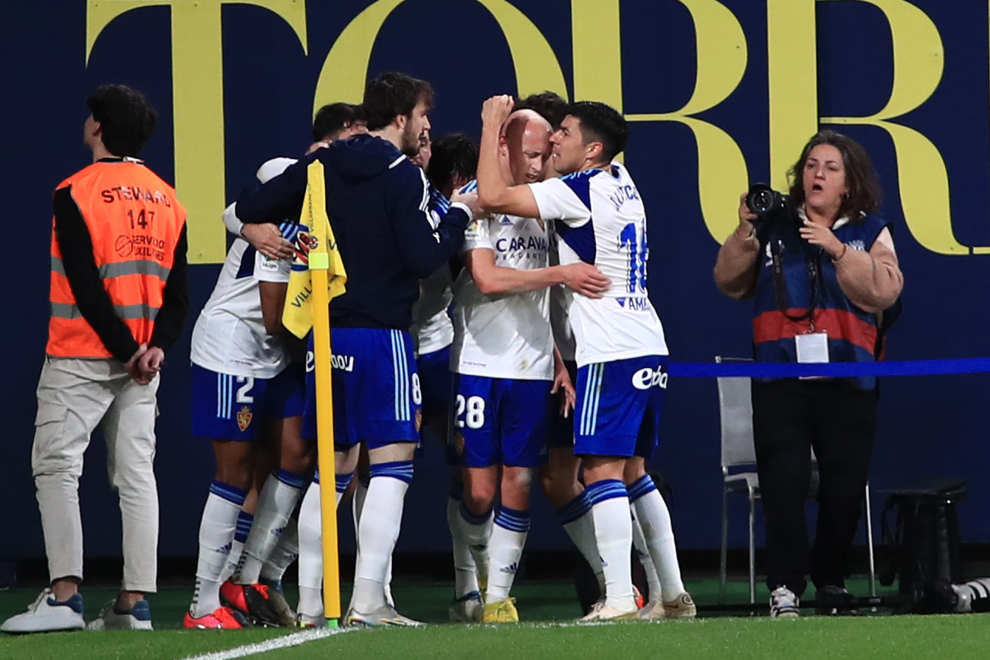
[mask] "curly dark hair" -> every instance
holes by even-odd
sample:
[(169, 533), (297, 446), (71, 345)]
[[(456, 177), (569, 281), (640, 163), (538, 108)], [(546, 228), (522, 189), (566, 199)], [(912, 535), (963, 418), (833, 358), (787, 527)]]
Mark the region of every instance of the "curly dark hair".
[(797, 207), (805, 204), (805, 193), (803, 187), (803, 171), (811, 151), (817, 146), (825, 144), (833, 146), (839, 150), (843, 159), (846, 181), (849, 191), (840, 205), (839, 217), (847, 216), (853, 222), (860, 220), (862, 214), (876, 213), (879, 209), (882, 199), (882, 191), (877, 174), (865, 149), (852, 138), (831, 130), (824, 130), (813, 136), (803, 148), (800, 158), (788, 171), (787, 175), (790, 182), (790, 196)]

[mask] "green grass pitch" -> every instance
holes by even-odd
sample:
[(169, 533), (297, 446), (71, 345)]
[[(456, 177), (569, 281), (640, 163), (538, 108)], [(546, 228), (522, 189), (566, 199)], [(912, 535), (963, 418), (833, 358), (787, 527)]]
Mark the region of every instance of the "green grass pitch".
[[(864, 616), (839, 618), (807, 616), (797, 620), (771, 620), (765, 616), (702, 618), (694, 621), (638, 622), (591, 626), (572, 625), (579, 612), (571, 585), (558, 583), (522, 583), (515, 590), (524, 624), (496, 626), (433, 625), (409, 631), (396, 629), (354, 631), (250, 657), (278, 660), (301, 660), (311, 658), (363, 658), (412, 660), (416, 658), (500, 658), (507, 660), (530, 658), (558, 658), (570, 660), (653, 657), (669, 660), (704, 658), (747, 659), (887, 658), (903, 660), (918, 658), (990, 658), (990, 615), (927, 616)], [(173, 660), (240, 647), (291, 634), (292, 630), (258, 629), (239, 631), (181, 631), (181, 619), (192, 589), (166, 589), (151, 597), (156, 631), (152, 633), (96, 632), (59, 633), (18, 637), (0, 636), (0, 660), (64, 658), (74, 660), (117, 658), (131, 660)], [(398, 585), (394, 592), (402, 612), (433, 624), (444, 624), (451, 589), (449, 585)], [(18, 612), (36, 596), (36, 590), (20, 589), (0, 594), (0, 619)], [(701, 605), (716, 602), (717, 582), (710, 580), (687, 583)], [(91, 619), (114, 592), (106, 589), (86, 589), (86, 619)], [(746, 584), (733, 583), (729, 594), (731, 602), (746, 602)], [(855, 583), (854, 591), (864, 593), (864, 585)]]

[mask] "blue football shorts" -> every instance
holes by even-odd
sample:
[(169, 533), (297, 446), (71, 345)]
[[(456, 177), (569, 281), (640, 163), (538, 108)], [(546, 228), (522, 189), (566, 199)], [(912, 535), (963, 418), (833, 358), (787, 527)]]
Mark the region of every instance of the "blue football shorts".
[(468, 467), (486, 467), (499, 464), (518, 467), (536, 467), (544, 461), (546, 454), (546, 433), (552, 381), (538, 380), (518, 380), (454, 374), (455, 399), (451, 412), (451, 436), (449, 440), (462, 464)]
[(585, 455), (652, 458), (658, 443), (659, 425), (668, 378), (668, 356), (646, 356), (608, 362), (588, 364), (578, 370), (576, 407), (574, 416), (575, 454)]
[[(411, 336), (408, 332), (393, 329), (333, 328), (331, 332), (332, 360), (332, 387), (335, 449), (344, 452), (358, 442), (365, 442), (370, 449), (401, 442), (418, 442), (421, 419), (421, 394)], [(303, 416), (302, 438), (316, 439), (316, 409), (315, 370), (311, 339), (306, 364), (306, 401)]]
[(425, 411), (447, 412), (449, 406), (453, 380), (449, 365), (451, 350), (449, 346), (436, 351), (419, 355), (416, 361), (418, 374), (422, 392), (422, 406)]
[(193, 435), (219, 440), (252, 441), (261, 422), (263, 402), (269, 381), (265, 379), (222, 374), (191, 364), (191, 394), (192, 398), (191, 413)]

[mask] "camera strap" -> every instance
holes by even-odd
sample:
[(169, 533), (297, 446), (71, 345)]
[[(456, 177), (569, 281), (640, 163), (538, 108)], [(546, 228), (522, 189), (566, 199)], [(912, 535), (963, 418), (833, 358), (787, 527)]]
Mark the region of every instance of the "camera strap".
[(812, 260), (805, 259), (809, 283), (809, 303), (807, 311), (803, 314), (795, 316), (788, 313), (788, 300), (786, 279), (783, 270), (782, 256), (783, 246), (781, 239), (774, 237), (769, 240), (773, 269), (773, 276), (776, 302), (780, 311), (790, 320), (794, 322), (813, 321), (813, 314), (819, 303), (822, 277), (820, 257), (816, 257)]

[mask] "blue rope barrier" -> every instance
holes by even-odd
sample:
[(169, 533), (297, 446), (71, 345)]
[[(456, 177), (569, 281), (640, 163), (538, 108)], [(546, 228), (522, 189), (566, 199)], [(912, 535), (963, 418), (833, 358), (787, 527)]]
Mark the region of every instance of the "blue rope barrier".
[(740, 377), (765, 378), (828, 377), (907, 376), (960, 374), (990, 372), (990, 358), (963, 358), (954, 359), (878, 362), (851, 362), (815, 364), (743, 362), (701, 363), (685, 363), (673, 362), (669, 364), (669, 372), (672, 377), (683, 378)]

